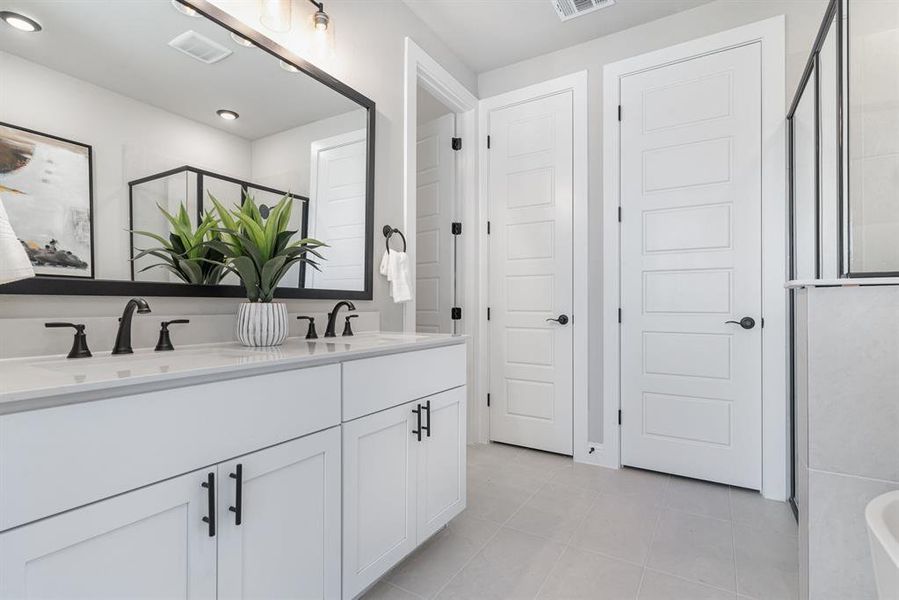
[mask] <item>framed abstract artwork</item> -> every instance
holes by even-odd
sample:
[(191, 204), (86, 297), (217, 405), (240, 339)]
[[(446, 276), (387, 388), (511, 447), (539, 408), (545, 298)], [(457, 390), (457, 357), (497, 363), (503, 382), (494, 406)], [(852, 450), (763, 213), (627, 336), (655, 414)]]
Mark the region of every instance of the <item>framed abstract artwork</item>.
[(94, 278), (92, 202), (92, 146), (17, 126), (0, 122), (0, 195), (13, 230), (25, 249), (36, 275), (85, 278)]

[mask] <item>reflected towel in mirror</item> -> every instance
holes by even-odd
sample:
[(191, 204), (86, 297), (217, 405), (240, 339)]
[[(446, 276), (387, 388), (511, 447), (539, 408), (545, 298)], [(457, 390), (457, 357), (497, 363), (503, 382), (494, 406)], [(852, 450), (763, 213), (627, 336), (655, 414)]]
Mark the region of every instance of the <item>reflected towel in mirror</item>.
[(0, 199), (0, 284), (8, 283), (14, 281), (34, 277), (34, 272), (27, 254), (22, 244), (15, 234), (10, 223), (1, 198)]

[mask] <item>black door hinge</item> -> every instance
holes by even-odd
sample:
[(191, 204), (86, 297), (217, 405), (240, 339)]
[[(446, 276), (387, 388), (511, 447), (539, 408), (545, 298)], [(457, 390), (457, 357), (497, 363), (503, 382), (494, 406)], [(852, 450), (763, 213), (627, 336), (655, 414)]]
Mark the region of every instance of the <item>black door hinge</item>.
[(622, 323), (622, 309), (620, 308), (618, 308), (618, 322), (619, 324)]
[(618, 221), (619, 223), (622, 222), (622, 209), (619, 205), (618, 210)]
[(489, 307), (487, 307), (487, 319), (488, 321), (491, 320), (491, 308)]
[(618, 411), (618, 424), (621, 425), (622, 423), (622, 412), (620, 408)]
[(451, 226), (451, 231), (452, 235), (461, 235), (462, 233), (462, 223), (460, 222), (453, 222)]
[(462, 149), (462, 138), (458, 137), (453, 137), (452, 140), (452, 149), (456, 151), (458, 151)]
[(622, 119), (622, 109), (621, 105), (618, 105), (618, 121), (621, 121)]
[(460, 307), (452, 307), (451, 310), (451, 319), (454, 320), (461, 320), (462, 318), (462, 308)]
[(490, 407), (491, 405), (491, 396), (489, 392), (487, 395), (487, 407)]
[(489, 221), (487, 221), (487, 234), (490, 235), (491, 233), (491, 222)]
[(491, 147), (491, 137), (489, 134), (487, 137), (487, 148), (490, 149)]

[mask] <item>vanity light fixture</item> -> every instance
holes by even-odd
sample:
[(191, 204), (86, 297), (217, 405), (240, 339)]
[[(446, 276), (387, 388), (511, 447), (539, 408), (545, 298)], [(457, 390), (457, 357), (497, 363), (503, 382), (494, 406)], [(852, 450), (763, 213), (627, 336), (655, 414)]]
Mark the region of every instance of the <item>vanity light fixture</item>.
[(226, 109), (221, 109), (216, 111), (217, 115), (223, 119), (229, 121), (235, 120), (239, 118), (239, 114), (234, 111)]
[(324, 10), (323, 2), (317, 2), (314, 0), (309, 0), (318, 10), (312, 15), (312, 19), (314, 30), (323, 32), (328, 30), (330, 19), (329, 15)]
[(7, 11), (0, 11), (0, 18), (9, 26), (20, 31), (27, 32), (38, 32), (42, 30), (41, 24), (35, 20), (18, 13)]
[(176, 10), (185, 15), (191, 17), (197, 17), (199, 16), (198, 12), (194, 9), (182, 3), (177, 0), (171, 0), (171, 4)]
[(242, 36), (236, 33), (231, 32), (230, 36), (235, 43), (241, 46), (246, 47), (252, 47), (254, 46), (253, 42)]

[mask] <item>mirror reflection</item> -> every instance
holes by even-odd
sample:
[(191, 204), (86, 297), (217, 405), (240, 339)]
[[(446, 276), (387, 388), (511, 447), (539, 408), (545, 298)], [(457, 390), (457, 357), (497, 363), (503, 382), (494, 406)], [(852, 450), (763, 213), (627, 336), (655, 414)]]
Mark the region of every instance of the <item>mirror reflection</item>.
[(196, 234), (206, 219), (214, 219), (213, 198), (230, 210), (252, 196), (263, 215), (286, 196), (294, 200), (289, 226), (298, 236), (323, 240), (321, 272), (299, 264), (281, 281), (280, 288), (353, 291), (366, 289), (365, 257), (367, 178), (367, 109), (199, 14), (187, 15), (167, 0), (105, 3), (72, 0), (61, 3), (32, 3), (28, 7), (44, 28), (33, 36), (0, 36), (0, 193), (14, 229), (39, 276), (125, 281), (237, 285), (237, 277), (224, 273), (191, 277), (160, 266), (161, 258), (140, 251), (159, 246), (181, 229)]

